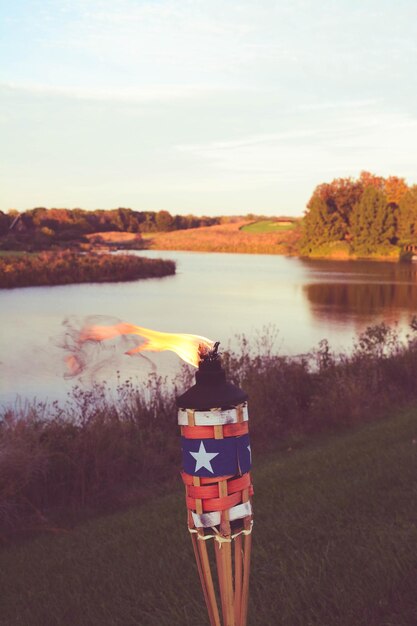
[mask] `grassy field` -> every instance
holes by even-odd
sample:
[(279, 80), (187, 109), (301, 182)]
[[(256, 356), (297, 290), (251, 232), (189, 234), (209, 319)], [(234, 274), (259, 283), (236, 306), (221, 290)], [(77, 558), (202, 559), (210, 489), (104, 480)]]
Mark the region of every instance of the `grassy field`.
[[(417, 622), (415, 591), (417, 582), (416, 519), (417, 420), (415, 410), (403, 413), (381, 422), (367, 425), (347, 434), (318, 439), (302, 449), (277, 452), (255, 460), (255, 521), (249, 626), (411, 626)], [(143, 507), (97, 519), (69, 531), (41, 537), (21, 545), (4, 548), (0, 554), (0, 625), (5, 626), (134, 626), (202, 626), (208, 624), (186, 526), (183, 496), (181, 488), (176, 492), (155, 499)]]
[(288, 231), (293, 230), (296, 226), (296, 222), (279, 222), (272, 220), (263, 220), (255, 222), (245, 225), (240, 229), (245, 232), (256, 233), (271, 233)]
[(251, 225), (249, 221), (230, 223), (206, 227), (168, 232), (143, 234), (143, 238), (151, 249), (181, 250), (196, 251), (242, 253), (267, 254), (296, 254), (298, 242), (300, 235), (297, 229), (286, 230), (277, 232), (273, 231), (258, 231), (248, 232), (243, 229)]

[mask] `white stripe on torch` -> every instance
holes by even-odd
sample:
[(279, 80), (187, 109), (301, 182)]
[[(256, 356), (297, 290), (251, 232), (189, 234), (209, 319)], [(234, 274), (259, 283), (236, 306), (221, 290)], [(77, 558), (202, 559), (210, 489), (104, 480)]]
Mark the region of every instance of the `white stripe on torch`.
[[(213, 409), (206, 411), (194, 411), (194, 421), (196, 426), (215, 425), (222, 425), (235, 423), (239, 422), (237, 408), (227, 410)], [(183, 409), (179, 409), (178, 414), (178, 424), (182, 426), (188, 426), (188, 418), (187, 411)], [(248, 411), (247, 404), (244, 404), (242, 408), (243, 416), (243, 421), (248, 421)]]
[[(192, 512), (193, 521), (196, 528), (206, 528), (219, 525), (221, 521), (221, 512), (216, 512), (208, 513), (200, 515)], [(243, 503), (229, 509), (229, 520), (232, 521), (244, 518), (252, 514), (252, 509), (250, 501)]]

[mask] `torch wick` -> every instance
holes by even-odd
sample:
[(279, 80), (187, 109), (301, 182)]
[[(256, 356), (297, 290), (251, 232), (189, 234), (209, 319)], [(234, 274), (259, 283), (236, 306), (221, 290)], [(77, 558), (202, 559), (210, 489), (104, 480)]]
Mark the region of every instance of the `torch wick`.
[(219, 356), (218, 350), (220, 343), (221, 342), (215, 342), (214, 346), (213, 346), (212, 350), (210, 350), (204, 360), (207, 362), (217, 362), (220, 358), (220, 354)]
[(200, 363), (204, 363), (215, 362), (219, 360), (220, 356), (218, 352), (218, 347), (219, 349), (220, 342), (215, 342), (212, 349), (208, 350), (203, 346), (199, 346), (199, 351)]
[(217, 342), (215, 342), (214, 346), (210, 354), (211, 357), (213, 358), (217, 358), (218, 354), (218, 350), (220, 343), (218, 340)]

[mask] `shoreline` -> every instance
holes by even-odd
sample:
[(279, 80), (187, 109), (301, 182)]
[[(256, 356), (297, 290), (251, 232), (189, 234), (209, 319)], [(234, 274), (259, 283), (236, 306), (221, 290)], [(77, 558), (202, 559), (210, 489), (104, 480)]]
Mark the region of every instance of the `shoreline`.
[(234, 224), (220, 225), (184, 231), (173, 231), (165, 233), (147, 233), (142, 240), (148, 250), (201, 252), (209, 253), (213, 252), (237, 254), (257, 254), (272, 255), (334, 261), (361, 261), (365, 260), (383, 262), (396, 262), (411, 261), (411, 255), (403, 252), (400, 246), (393, 246), (390, 250), (361, 255), (352, 251), (346, 242), (334, 242), (325, 246), (320, 246), (309, 252), (303, 252), (300, 248), (301, 232), (299, 228), (273, 233), (253, 233), (243, 230), (247, 225), (246, 221)]
[(291, 250), (273, 250), (266, 248), (263, 250), (250, 250), (236, 246), (232, 249), (216, 249), (189, 247), (178, 247), (159, 246), (153, 245), (137, 251), (159, 251), (186, 252), (217, 253), (236, 254), (259, 255), (279, 256), (294, 257), (304, 259), (330, 261), (370, 261), (395, 263), (408, 262), (412, 262), (412, 258), (401, 258), (401, 256), (387, 255), (379, 255), (373, 254), (368, 256), (340, 254), (323, 255), (315, 254), (307, 254)]

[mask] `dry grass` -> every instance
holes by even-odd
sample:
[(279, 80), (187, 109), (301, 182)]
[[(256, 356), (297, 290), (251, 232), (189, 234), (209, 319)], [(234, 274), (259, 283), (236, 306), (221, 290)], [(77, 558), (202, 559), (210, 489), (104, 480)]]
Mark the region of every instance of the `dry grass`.
[(92, 243), (101, 243), (114, 245), (121, 244), (136, 242), (140, 242), (142, 238), (140, 233), (121, 232), (113, 231), (107, 232), (98, 232), (85, 235), (86, 238)]
[(248, 221), (239, 221), (241, 222), (163, 233), (155, 233), (144, 235), (144, 239), (148, 242), (148, 246), (152, 249), (221, 252), (263, 254), (294, 254), (300, 237), (299, 228), (280, 232), (249, 232), (241, 228), (252, 223)]

